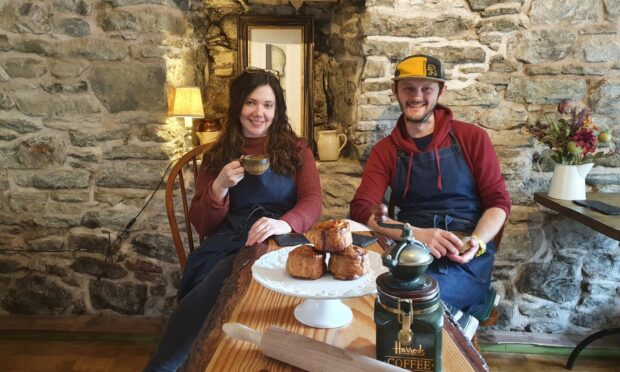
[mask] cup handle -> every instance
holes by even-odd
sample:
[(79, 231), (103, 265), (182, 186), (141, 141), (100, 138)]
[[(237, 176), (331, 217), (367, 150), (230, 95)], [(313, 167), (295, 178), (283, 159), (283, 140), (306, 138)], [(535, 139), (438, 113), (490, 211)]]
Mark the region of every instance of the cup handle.
[(339, 152), (343, 149), (347, 142), (347, 136), (344, 134), (341, 133), (337, 135), (339, 136), (337, 137), (342, 138), (340, 137), (344, 138), (344, 141), (343, 141), (341, 146), (340, 147), (338, 152), (341, 153)]
[(239, 161), (242, 166), (243, 166), (243, 162), (245, 155), (241, 155), (239, 158)]

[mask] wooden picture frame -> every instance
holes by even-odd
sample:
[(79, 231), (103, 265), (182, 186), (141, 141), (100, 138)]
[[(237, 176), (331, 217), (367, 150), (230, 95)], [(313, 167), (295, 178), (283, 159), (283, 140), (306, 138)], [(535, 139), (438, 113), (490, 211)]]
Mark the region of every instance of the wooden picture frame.
[(287, 112), (292, 126), (297, 135), (312, 141), (313, 133), (313, 101), (312, 97), (313, 71), (314, 23), (312, 17), (300, 16), (280, 16), (240, 15), (238, 21), (238, 53), (237, 64), (239, 72), (249, 67), (254, 67), (279, 71), (280, 81), (284, 91), (287, 105)]

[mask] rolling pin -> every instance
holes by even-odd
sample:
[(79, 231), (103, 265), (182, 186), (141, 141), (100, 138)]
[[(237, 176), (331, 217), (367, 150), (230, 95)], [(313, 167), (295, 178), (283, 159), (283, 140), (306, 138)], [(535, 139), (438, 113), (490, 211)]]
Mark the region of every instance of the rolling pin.
[(311, 372), (344, 371), (356, 372), (363, 371), (407, 371), (400, 368), (363, 355), (356, 354), (334, 346), (277, 327), (271, 326), (263, 333), (238, 323), (225, 323), (222, 327), (223, 331), (230, 337), (240, 340), (248, 341), (256, 344), (264, 355), (270, 357)]

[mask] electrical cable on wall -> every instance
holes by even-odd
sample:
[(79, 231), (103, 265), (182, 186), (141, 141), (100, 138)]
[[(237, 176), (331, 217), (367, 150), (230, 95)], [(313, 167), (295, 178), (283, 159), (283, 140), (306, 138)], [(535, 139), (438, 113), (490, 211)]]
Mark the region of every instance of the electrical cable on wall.
[(119, 261), (112, 261), (112, 248), (118, 245), (118, 249), (120, 249), (120, 244), (125, 237), (128, 233), (130, 228), (134, 225), (138, 218), (143, 212), (149, 204), (158, 190), (161, 186), (168, 172), (172, 165), (176, 163), (179, 159), (175, 159), (169, 163), (166, 169), (165, 169), (159, 182), (149, 197), (146, 202), (140, 210), (125, 226), (123, 230), (117, 236), (113, 242), (111, 242), (111, 236), (108, 231), (108, 247), (106, 251), (105, 260), (106, 263), (114, 263)]
[[(108, 245), (105, 256), (105, 262), (109, 263), (113, 263), (111, 256), (112, 248), (120, 243), (128, 233), (130, 228), (134, 225), (138, 218), (149, 204), (161, 186), (171, 166), (177, 162), (178, 158), (171, 161), (167, 166), (159, 182), (139, 212), (127, 223), (122, 231), (117, 236), (113, 242), (111, 239), (111, 233), (107, 230), (103, 231), (108, 234)], [(25, 252), (48, 253), (76, 252), (74, 249), (56, 250), (26, 249), (3, 249), (3, 252), (9, 252), (20, 253)]]

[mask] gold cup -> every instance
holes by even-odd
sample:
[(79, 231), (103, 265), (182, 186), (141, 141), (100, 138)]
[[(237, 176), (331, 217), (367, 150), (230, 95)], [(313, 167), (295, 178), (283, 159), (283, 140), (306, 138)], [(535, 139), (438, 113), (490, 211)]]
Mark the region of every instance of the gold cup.
[(244, 167), (245, 171), (252, 175), (260, 175), (264, 173), (269, 167), (270, 163), (268, 156), (263, 154), (251, 154), (249, 155), (241, 156), (240, 161), (241, 165)]

